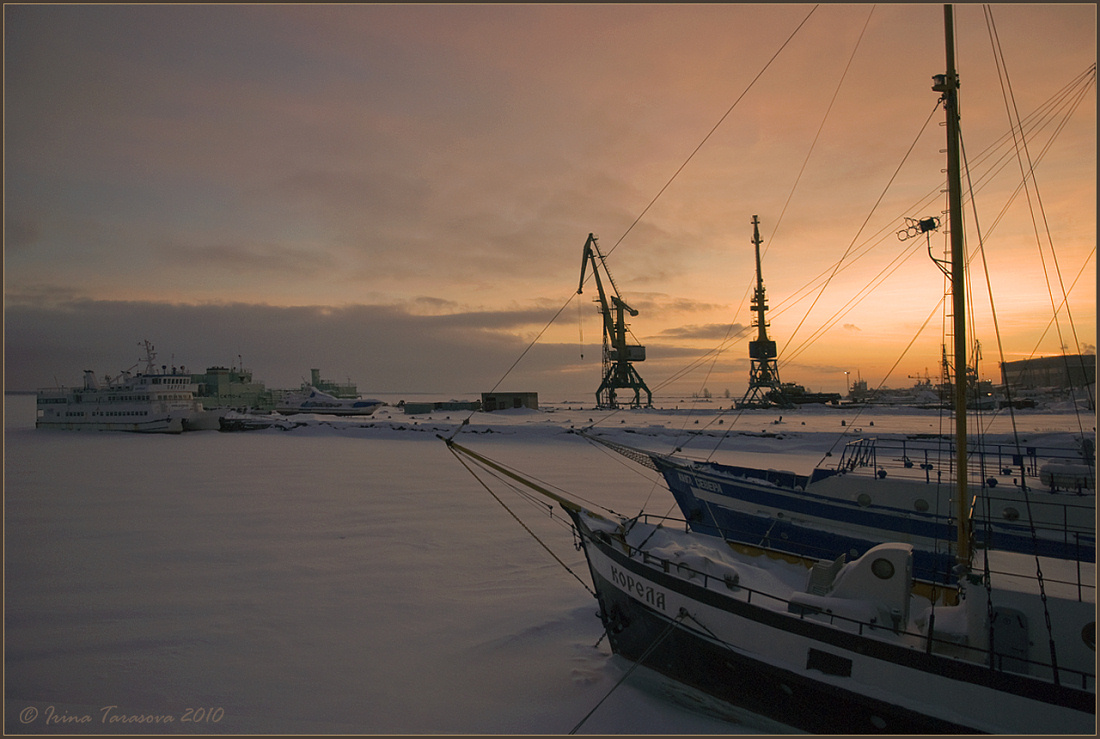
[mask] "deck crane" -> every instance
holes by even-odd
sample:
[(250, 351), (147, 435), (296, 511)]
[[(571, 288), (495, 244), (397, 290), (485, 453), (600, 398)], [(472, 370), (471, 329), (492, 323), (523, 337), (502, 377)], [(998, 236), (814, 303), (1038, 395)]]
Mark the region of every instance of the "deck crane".
[[(621, 297), (599, 249), (596, 237), (590, 233), (585, 245), (577, 294), (582, 294), (587, 264), (590, 260), (599, 296), (598, 301), (603, 319), (603, 380), (596, 393), (597, 408), (618, 408), (617, 389), (630, 389), (634, 391), (630, 408), (642, 407), (641, 391), (646, 391), (645, 407), (652, 407), (652, 394), (633, 366), (634, 362), (645, 361), (645, 346), (627, 343), (625, 315), (638, 316), (638, 311), (630, 307)], [(600, 274), (601, 264), (614, 295), (607, 296)]]

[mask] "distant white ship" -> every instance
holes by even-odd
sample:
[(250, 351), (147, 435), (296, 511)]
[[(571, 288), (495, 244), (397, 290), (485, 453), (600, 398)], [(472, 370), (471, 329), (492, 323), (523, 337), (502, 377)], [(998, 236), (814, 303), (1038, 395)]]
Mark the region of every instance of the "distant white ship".
[(118, 431), (157, 433), (175, 433), (219, 426), (217, 415), (204, 410), (201, 402), (195, 398), (197, 386), (183, 367), (156, 367), (154, 346), (145, 340), (146, 359), (144, 371), (132, 373), (133, 368), (123, 371), (115, 378), (106, 375), (101, 382), (91, 370), (85, 370), (83, 388), (46, 388), (38, 390), (36, 428), (51, 428), (73, 430)]
[(284, 415), (290, 414), (307, 413), (336, 415), (369, 415), (386, 403), (380, 400), (359, 398), (347, 398), (337, 397), (311, 386), (307, 386), (301, 392), (289, 393), (274, 409)]

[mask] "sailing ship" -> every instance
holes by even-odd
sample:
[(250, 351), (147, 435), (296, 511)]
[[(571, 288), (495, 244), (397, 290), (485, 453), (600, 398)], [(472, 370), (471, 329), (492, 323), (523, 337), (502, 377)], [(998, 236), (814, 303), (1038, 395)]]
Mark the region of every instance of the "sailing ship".
[(198, 388), (184, 367), (155, 366), (156, 353), (153, 346), (147, 339), (143, 344), (146, 354), (144, 370), (135, 373), (136, 365), (114, 377), (106, 375), (101, 382), (92, 370), (85, 370), (82, 388), (42, 388), (37, 391), (37, 410), (36, 427), (71, 430), (122, 431), (153, 433), (176, 433), (203, 428), (217, 428), (217, 417), (212, 418), (195, 395)]
[[(798, 730), (820, 733), (1095, 733), (1095, 562), (1024, 555), (992, 548), (1002, 540), (992, 536), (983, 548), (973, 547), (965, 394), (958, 392), (955, 405), (954, 578), (951, 584), (934, 584), (930, 591), (914, 589), (914, 544), (880, 537), (881, 542), (850, 559), (847, 553), (803, 564), (766, 539), (750, 550), (695, 531), (673, 531), (662, 519), (605, 517), (453, 441), (446, 441), (455, 453), (557, 502), (568, 513), (586, 559), (611, 651), (633, 663)], [(952, 5), (944, 6), (947, 72), (933, 79), (946, 113), (955, 370), (960, 387), (966, 376), (966, 314), (957, 92)]]

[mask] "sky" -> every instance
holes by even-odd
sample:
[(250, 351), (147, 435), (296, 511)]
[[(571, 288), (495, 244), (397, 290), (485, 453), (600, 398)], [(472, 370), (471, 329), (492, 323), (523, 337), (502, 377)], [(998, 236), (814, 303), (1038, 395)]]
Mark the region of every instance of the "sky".
[[(192, 369), (243, 365), (271, 388), (297, 387), (317, 367), (325, 378), (355, 382), (363, 393), (469, 394), (494, 390), (535, 391), (548, 398), (592, 400), (601, 378), (601, 320), (591, 279), (577, 295), (584, 242), (595, 234), (618, 293), (639, 314), (629, 318), (631, 341), (646, 346), (647, 359), (635, 367), (656, 395), (745, 393), (755, 265), (752, 218), (759, 217), (770, 336), (778, 342), (780, 379), (823, 392), (843, 392), (853, 379), (899, 388), (939, 372), (944, 342), (944, 277), (929, 255), (943, 257), (947, 229), (901, 241), (909, 220), (944, 214), (944, 127), (931, 77), (946, 70), (942, 4), (8, 5), (4, 31), (4, 389), (78, 384), (84, 368), (111, 375), (136, 364), (148, 339), (164, 361)], [(954, 14), (964, 150), (969, 167), (966, 225), (979, 374), (995, 380), (999, 361), (1096, 350), (1096, 6), (1092, 4), (960, 4)]]

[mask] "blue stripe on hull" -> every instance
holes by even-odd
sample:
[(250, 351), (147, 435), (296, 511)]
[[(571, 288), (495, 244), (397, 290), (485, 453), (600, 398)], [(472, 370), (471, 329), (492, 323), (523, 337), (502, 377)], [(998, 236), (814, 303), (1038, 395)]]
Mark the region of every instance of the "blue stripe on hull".
[[(954, 556), (945, 545), (955, 538), (954, 524), (946, 517), (916, 512), (894, 513), (888, 510), (876, 510), (791, 489), (794, 484), (805, 484), (807, 477), (778, 472), (780, 479), (773, 479), (763, 470), (753, 477), (772, 484), (767, 487), (754, 486), (750, 480), (741, 486), (709, 475), (704, 478), (721, 489), (714, 494), (730, 499), (731, 505), (700, 500), (693, 494), (691, 484), (681, 479), (681, 473), (699, 477), (699, 472), (687, 471), (654, 456), (656, 463), (691, 529), (697, 532), (752, 546), (764, 546), (815, 559), (832, 559), (843, 553), (854, 559), (884, 541), (905, 541), (914, 544), (914, 577), (927, 581), (944, 581), (954, 564)], [(1042, 538), (1033, 540), (1027, 526), (999, 524), (987, 528), (981, 525), (974, 527), (976, 545), (1042, 556), (1095, 562), (1095, 536), (1079, 536), (1077, 541), (1059, 541)], [(818, 519), (820, 524), (802, 525), (772, 515), (756, 515), (740, 509), (758, 507), (779, 509), (790, 514)], [(852, 534), (841, 534), (829, 530), (830, 521), (840, 525), (870, 528), (876, 532), (874, 539)], [(933, 542), (945, 542), (943, 551), (932, 551)], [(786, 490), (775, 486), (786, 482)]]

